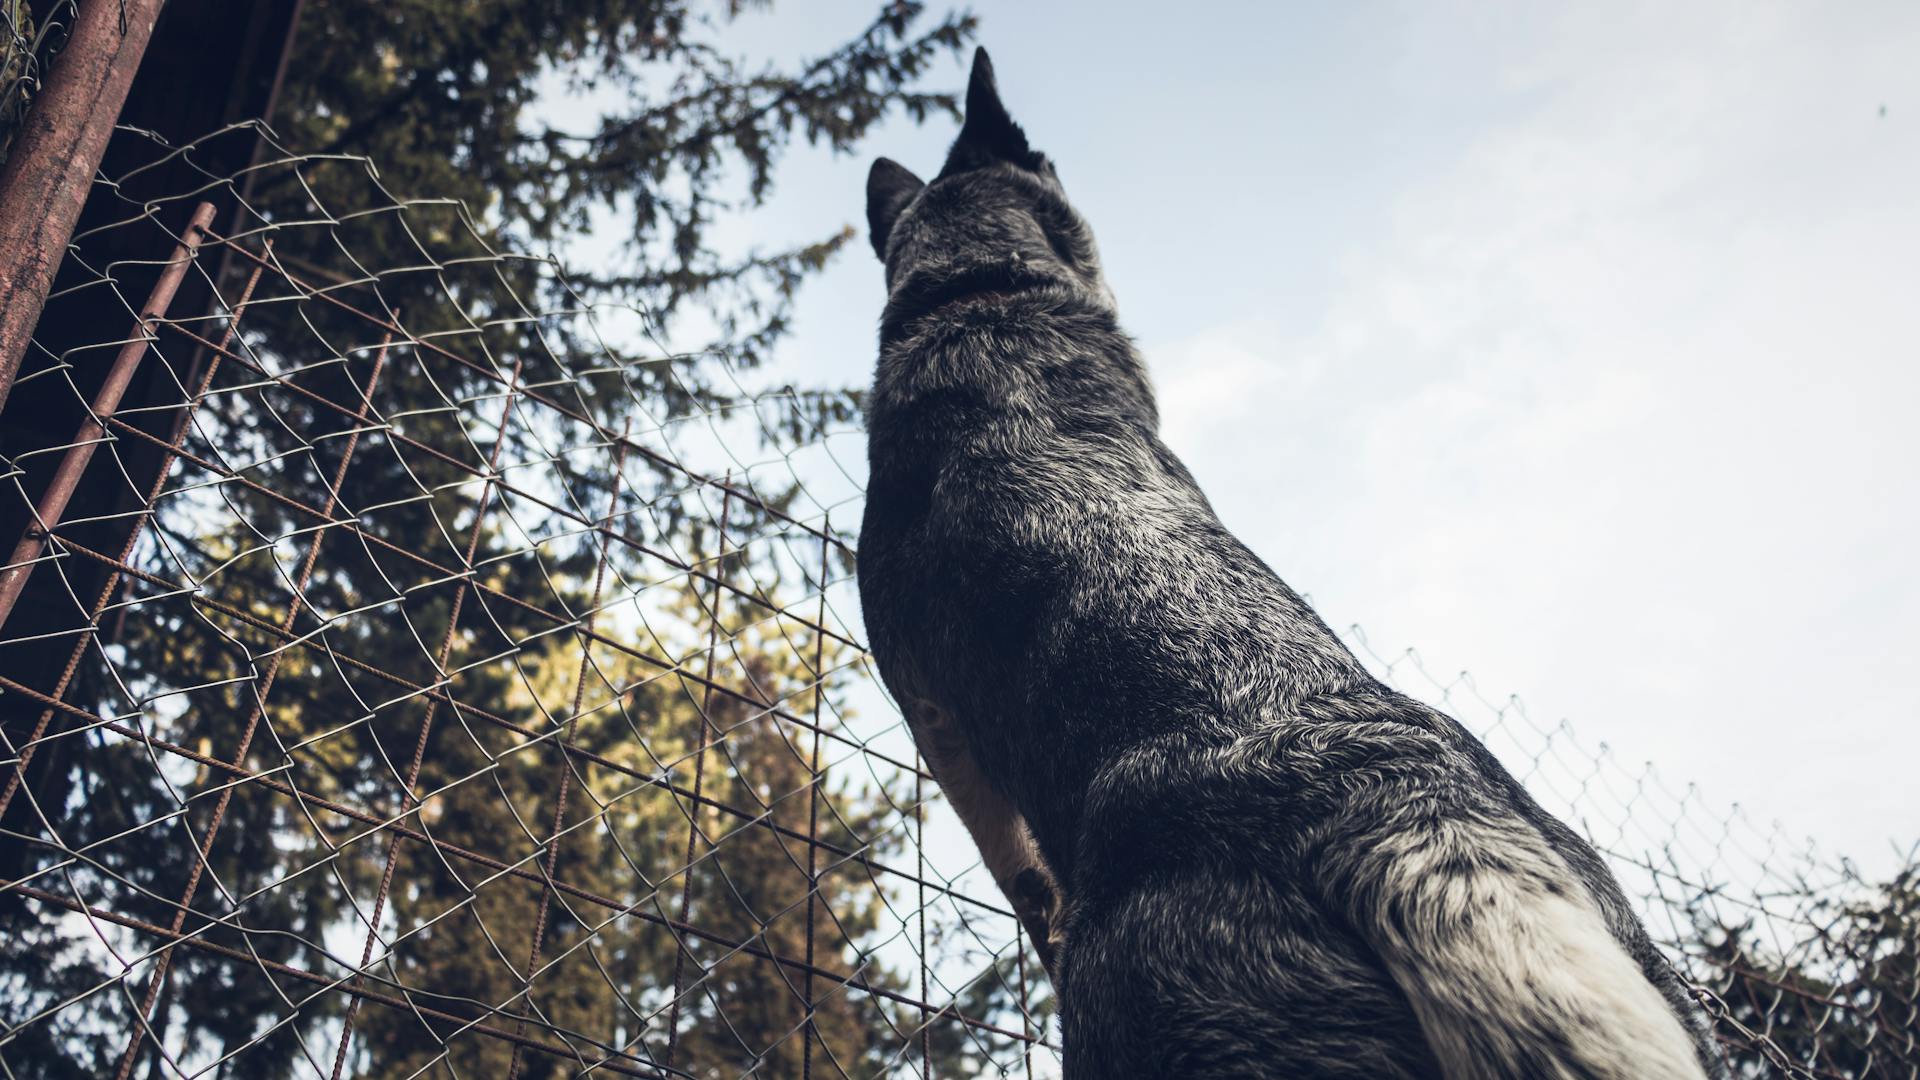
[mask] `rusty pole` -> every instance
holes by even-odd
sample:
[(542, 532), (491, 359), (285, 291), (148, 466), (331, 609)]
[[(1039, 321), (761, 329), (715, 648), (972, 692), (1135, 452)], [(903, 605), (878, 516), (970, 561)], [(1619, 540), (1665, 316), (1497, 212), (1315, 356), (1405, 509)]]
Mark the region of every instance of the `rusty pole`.
[[(711, 719), (718, 640), (721, 629), (723, 590), (727, 569), (727, 531), (729, 527), (732, 496), (730, 469), (722, 486), (723, 498), (717, 533), (712, 595), (704, 614), (709, 618), (707, 646), (704, 662), (705, 683), (698, 712), (699, 724), (694, 753), (695, 770), (688, 808), (689, 826), (682, 868), (683, 875), (678, 918), (691, 925), (696, 843), (699, 832), (698, 822), (703, 801), (704, 765), (708, 746), (718, 744), (718, 727)], [(672, 1070), (677, 1048), (683, 989), (684, 964), (690, 953), (686, 940), (675, 934), (675, 953), (665, 1054), (662, 1063), (666, 1069)], [(690, 576), (695, 564), (691, 560), (688, 565)]]
[(213, 204), (204, 202), (198, 205), (171, 257), (138, 314), (132, 337), (121, 347), (107, 377), (91, 405), (91, 414), (80, 424), (34, 514), (7, 563), (0, 570), (0, 626), (6, 622), (53, 529), (60, 521), (97, 446), (106, 434), (104, 425), (113, 415), (156, 333), (155, 323), (163, 318), (217, 211)]
[[(820, 588), (818, 622), (822, 632), (815, 632), (813, 665), (814, 695), (813, 710), (814, 730), (809, 764), (808, 835), (808, 889), (805, 913), (805, 963), (812, 966), (816, 953), (816, 906), (821, 878), (818, 865), (819, 845), (819, 810), (824, 779), (821, 761), (821, 718), (826, 677), (824, 665), (825, 628), (828, 613), (827, 596), (831, 548), (824, 536), (821, 541)], [(809, 969), (803, 973), (803, 999), (806, 1010), (803, 1033), (802, 1079), (812, 1079), (813, 1045), (818, 1036), (815, 1014), (814, 975)], [(830, 514), (823, 519), (823, 532), (831, 533)]]
[(70, 38), (53, 64), (41, 95), (26, 113), (12, 152), (0, 174), (0, 403), (3, 407), (126, 97), (165, 0), (78, 0), (78, 15)]

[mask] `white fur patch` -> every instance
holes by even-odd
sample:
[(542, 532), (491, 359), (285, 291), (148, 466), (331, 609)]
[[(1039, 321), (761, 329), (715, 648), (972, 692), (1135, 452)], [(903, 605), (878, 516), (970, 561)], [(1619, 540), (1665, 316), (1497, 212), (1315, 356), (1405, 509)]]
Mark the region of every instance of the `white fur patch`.
[[(1385, 880), (1369, 935), (1408, 998), (1449, 1080), (1476, 1080), (1487, 1077), (1537, 1077), (1547, 1080), (1699, 1080), (1705, 1076), (1686, 1031), (1665, 1000), (1608, 930), (1597, 907), (1557, 855), (1525, 825), (1449, 823), (1387, 842)], [(1473, 860), (1476, 852), (1499, 854), (1493, 866)]]

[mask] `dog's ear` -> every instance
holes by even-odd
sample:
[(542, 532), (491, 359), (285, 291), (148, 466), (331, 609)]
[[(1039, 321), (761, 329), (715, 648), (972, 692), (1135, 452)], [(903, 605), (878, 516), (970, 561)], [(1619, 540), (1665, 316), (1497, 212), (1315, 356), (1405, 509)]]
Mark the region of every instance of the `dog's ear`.
[(885, 261), (887, 240), (899, 215), (924, 186), (924, 182), (909, 170), (884, 156), (873, 163), (867, 182), (867, 215), (873, 247), (881, 260)]
[(1031, 150), (1024, 131), (1012, 119), (1000, 96), (991, 59), (984, 48), (976, 49), (966, 100), (963, 127), (950, 152), (942, 172), (943, 176), (1001, 161), (1009, 162), (1031, 169), (1040, 169), (1043, 158)]

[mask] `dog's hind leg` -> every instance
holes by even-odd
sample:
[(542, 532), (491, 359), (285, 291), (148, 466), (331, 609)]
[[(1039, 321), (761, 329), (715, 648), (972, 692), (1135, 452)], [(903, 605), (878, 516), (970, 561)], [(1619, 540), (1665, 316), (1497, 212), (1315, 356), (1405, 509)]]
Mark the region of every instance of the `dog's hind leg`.
[(904, 710), (918, 746), (945, 794), (977, 845), (985, 865), (1024, 926), (1050, 976), (1057, 978), (1057, 948), (1061, 941), (1058, 917), (1062, 900), (1057, 879), (1043, 859), (1023, 816), (984, 776), (956, 722), (943, 709), (923, 701), (909, 701)]

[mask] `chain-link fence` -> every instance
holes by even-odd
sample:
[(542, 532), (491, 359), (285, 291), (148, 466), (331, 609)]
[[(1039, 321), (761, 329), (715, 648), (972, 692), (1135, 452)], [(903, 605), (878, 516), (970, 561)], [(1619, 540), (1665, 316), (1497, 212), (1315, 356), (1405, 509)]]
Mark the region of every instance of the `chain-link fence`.
[(5, 162), (15, 134), (43, 83), (48, 67), (65, 41), (77, 16), (76, 0), (64, 0), (42, 5), (43, 10), (36, 19), (35, 6), (26, 0), (0, 0), (0, 164)]
[(1652, 763), (1632, 764), (1602, 742), (1589, 741), (1568, 722), (1536, 723), (1518, 699), (1490, 700), (1466, 673), (1437, 677), (1411, 649), (1394, 657), (1375, 652), (1359, 626), (1346, 635), (1358, 654), (1394, 686), (1443, 708), (1478, 734), (1545, 808), (1577, 828), (1596, 845), (1637, 904), (1650, 931), (1694, 988), (1739, 1076), (1920, 1077), (1920, 865), (1909, 851), (1905, 869), (1884, 880), (1869, 880), (1849, 862), (1831, 857), (1778, 822), (1761, 825), (1736, 806), (1711, 803), (1690, 784), (1672, 782)]
[[(231, 176), (197, 167), (205, 145), (150, 145), (149, 162), (98, 186), (122, 212), (78, 237), (6, 409), (3, 541), (20, 540), (1, 578), (0, 1065), (11, 1076), (1045, 1076), (1059, 1073), (1048, 986), (1020, 931), (931, 782), (864, 654), (850, 574), (865, 457), (853, 394), (786, 387), (717, 353), (674, 354), (640, 310), (585, 302), (556, 262), (493, 249), (462, 205), (389, 196), (364, 159), (291, 154), (251, 127), (209, 137), (268, 139), (255, 167)], [(1604, 849), (1716, 1019), (1729, 1054), (1750, 1075), (1916, 1076), (1912, 902), (1584, 744), (1404, 658), (1373, 657), (1356, 630), (1352, 640), (1387, 678), (1460, 714), (1543, 799)]]

